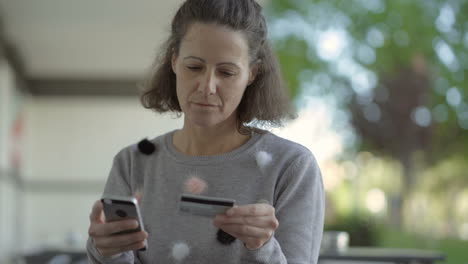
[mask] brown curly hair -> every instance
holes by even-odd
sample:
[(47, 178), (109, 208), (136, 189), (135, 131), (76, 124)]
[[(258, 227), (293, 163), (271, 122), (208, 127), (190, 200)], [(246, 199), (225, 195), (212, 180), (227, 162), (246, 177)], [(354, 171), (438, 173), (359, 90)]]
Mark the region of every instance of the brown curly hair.
[(251, 66), (258, 63), (258, 71), (255, 79), (246, 89), (237, 110), (239, 129), (251, 124), (275, 126), (281, 126), (284, 120), (295, 117), (276, 57), (267, 38), (268, 31), (266, 21), (261, 12), (261, 6), (253, 0), (187, 0), (181, 5), (173, 19), (170, 36), (162, 47), (153, 67), (151, 76), (144, 85), (140, 100), (144, 107), (160, 113), (171, 111), (180, 114), (181, 110), (176, 92), (176, 76), (172, 69), (171, 64), (172, 54), (178, 54), (181, 42), (190, 25), (197, 22), (225, 26), (233, 30), (243, 32), (248, 43)]

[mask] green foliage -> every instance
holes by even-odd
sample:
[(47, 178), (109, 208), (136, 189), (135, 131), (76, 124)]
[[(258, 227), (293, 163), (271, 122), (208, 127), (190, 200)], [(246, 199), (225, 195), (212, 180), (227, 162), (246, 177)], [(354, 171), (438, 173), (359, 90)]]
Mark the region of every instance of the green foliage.
[(344, 215), (338, 218), (335, 222), (326, 224), (325, 227), (325, 231), (345, 231), (349, 233), (350, 239), (350, 246), (376, 246), (378, 242), (379, 238), (379, 230), (380, 226), (376, 220), (376, 219), (365, 213), (352, 213), (354, 214)]
[(375, 156), (367, 152), (358, 153), (357, 159), (358, 171), (360, 184), (360, 188), (366, 191), (375, 188), (381, 189), (383, 191), (388, 195), (395, 195), (399, 193), (402, 185), (402, 178), (403, 170), (400, 163), (390, 158), (386, 158)]
[(381, 247), (402, 248), (417, 248), (431, 250), (435, 250), (445, 253), (448, 259), (443, 263), (450, 264), (463, 264), (468, 263), (468, 251), (466, 250), (468, 247), (468, 242), (453, 238), (441, 239), (419, 235), (414, 233), (408, 233), (397, 230), (385, 229), (381, 229), (379, 236), (380, 238), (377, 245)]
[[(390, 162), (374, 161), (360, 169), (360, 175), (339, 188), (340, 194), (335, 197), (337, 209), (364, 207), (348, 203), (362, 203), (366, 192), (372, 185), (386, 192), (389, 201), (387, 205), (394, 226), (400, 225), (403, 219), (402, 214), (413, 190), (425, 186), (424, 197), (428, 196), (428, 192), (434, 192), (430, 200), (436, 199), (432, 206), (446, 209), (430, 209), (430, 215), (450, 226), (455, 211), (445, 204), (452, 204), (456, 198), (454, 194), (467, 187), (465, 168), (459, 164), (467, 163), (468, 151), (468, 42), (468, 0), (459, 0), (276, 0), (271, 2), (267, 11), (272, 35), (273, 44), (279, 57), (283, 72), (292, 94), (298, 102), (306, 95), (320, 97), (338, 111), (332, 123), (338, 127), (346, 127), (350, 122), (358, 139), (348, 153), (370, 152), (381, 157), (386, 157)], [(427, 164), (437, 164), (430, 172), (420, 173)], [(446, 161), (447, 157), (457, 157), (459, 161)], [(343, 111), (347, 112), (347, 117), (343, 118)], [(368, 174), (376, 177), (362, 177)]]
[[(417, 199), (425, 201), (426, 206), (424, 216), (428, 219), (432, 219), (431, 223), (426, 222), (425, 231), (435, 231), (440, 234), (447, 236), (453, 236), (461, 232), (462, 226), (467, 223), (468, 207), (468, 165), (467, 158), (462, 156), (454, 155), (438, 162), (432, 166), (423, 170), (419, 176), (422, 180), (416, 189), (414, 196), (409, 199), (413, 200)], [(424, 228), (421, 222), (421, 228)]]
[[(303, 40), (298, 39), (290, 37), (283, 40), (282, 39), (281, 46), (289, 47), (286, 49), (280, 49), (276, 50), (278, 58), (281, 62), (282, 71), (291, 74), (291, 72), (300, 72), (304, 69), (313, 67), (313, 65), (302, 53), (297, 51), (302, 51), (307, 49), (307, 43)], [(286, 84), (290, 90), (290, 94), (293, 98), (298, 96), (299, 93), (298, 88), (300, 85), (298, 78), (286, 78)]]
[(422, 183), (421, 189), (427, 192), (429, 192), (440, 197), (445, 196), (447, 191), (453, 192), (461, 192), (468, 189), (468, 158), (463, 156), (457, 156), (453, 156), (445, 159), (430, 167), (422, 173), (421, 177), (425, 179)]
[[(418, 168), (417, 176), (419, 180), (412, 193), (405, 198), (404, 217), (404, 228), (414, 233), (443, 237), (467, 237), (466, 228), (468, 209), (468, 163), (465, 157), (454, 155), (428, 167)], [(381, 190), (385, 195), (384, 207), (380, 210), (375, 209), (371, 219), (377, 223), (390, 224), (393, 216), (391, 205), (398, 196), (402, 183), (402, 168), (398, 162), (390, 158), (383, 158), (367, 152), (359, 152), (354, 161), (347, 161), (341, 164), (346, 175), (340, 178), (340, 182), (334, 185), (333, 189), (328, 189), (327, 200), (327, 227), (340, 228), (348, 222), (357, 222), (345, 220), (347, 215), (354, 215), (358, 212), (365, 216), (372, 212), (366, 206), (372, 206), (376, 196), (369, 196), (372, 190)]]
[[(268, 7), (267, 14), (271, 25), (283, 24), (283, 27), (272, 27), (274, 31), (284, 31), (279, 34), (273, 33), (273, 42), (281, 63), (284, 74), (293, 96), (297, 99), (305, 94), (309, 94), (322, 96), (331, 94), (337, 98), (339, 108), (349, 109), (353, 106), (351, 98), (362, 96), (352, 85), (352, 76), (344, 76), (337, 70), (339, 62), (345, 59), (350, 59), (361, 69), (375, 74), (378, 82), (369, 95), (375, 100), (376, 92), (382, 89), (382, 80), (395, 78), (402, 71), (411, 71), (427, 74), (430, 88), (427, 93), (414, 98), (413, 107), (424, 106), (432, 112), (432, 124), (428, 129), (431, 140), (429, 145), (434, 151), (427, 152), (429, 158), (433, 161), (445, 158), (449, 153), (468, 156), (468, 86), (468, 77), (465, 76), (468, 69), (468, 1), (460, 0), (375, 0), (371, 1), (361, 0), (274, 0)], [(329, 29), (343, 29), (346, 35), (347, 45), (343, 53), (337, 58), (329, 60), (321, 58), (318, 48), (319, 39), (318, 34)], [(376, 146), (369, 135), (361, 139), (363, 144), (356, 146), (363, 150), (380, 151), (385, 154), (396, 155), (387, 152), (388, 146)], [(454, 104), (447, 101), (449, 89), (461, 96), (460, 102)], [(326, 82), (317, 82), (317, 75), (325, 75), (331, 80)], [(300, 77), (303, 72), (307, 72), (307, 84)], [(410, 118), (412, 108), (403, 114)], [(397, 134), (394, 138), (402, 140), (403, 136)], [(373, 129), (381, 129), (388, 130), (384, 125)], [(390, 107), (398, 107), (398, 102), (394, 102)], [(412, 127), (407, 127), (407, 131), (412, 131)], [(378, 122), (390, 122), (384, 119)], [(382, 37), (381, 44), (378, 37)]]

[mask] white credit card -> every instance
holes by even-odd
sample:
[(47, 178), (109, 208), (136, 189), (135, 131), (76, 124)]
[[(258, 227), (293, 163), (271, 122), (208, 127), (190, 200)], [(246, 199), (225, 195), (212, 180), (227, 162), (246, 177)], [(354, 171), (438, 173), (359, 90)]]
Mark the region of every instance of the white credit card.
[(231, 199), (205, 196), (189, 194), (182, 194), (180, 198), (179, 205), (179, 211), (190, 214), (195, 215), (207, 217), (214, 217), (218, 214), (222, 214), (234, 206), (235, 200)]

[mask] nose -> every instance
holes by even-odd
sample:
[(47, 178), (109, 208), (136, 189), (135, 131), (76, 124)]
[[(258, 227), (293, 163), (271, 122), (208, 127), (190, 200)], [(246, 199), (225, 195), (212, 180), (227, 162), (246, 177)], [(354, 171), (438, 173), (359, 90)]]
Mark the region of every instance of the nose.
[(199, 89), (203, 94), (207, 95), (211, 95), (216, 93), (216, 87), (217, 85), (215, 73), (212, 71), (206, 70), (208, 71), (205, 71), (202, 77), (202, 81), (200, 82)]

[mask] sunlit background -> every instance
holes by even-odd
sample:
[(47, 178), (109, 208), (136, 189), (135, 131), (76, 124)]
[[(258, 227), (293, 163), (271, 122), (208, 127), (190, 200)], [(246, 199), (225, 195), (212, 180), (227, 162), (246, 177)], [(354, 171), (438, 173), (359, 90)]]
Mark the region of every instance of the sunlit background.
[[(280, 62), (299, 117), (282, 128), (271, 129), (277, 134), (305, 145), (314, 153), (321, 167), (327, 196), (326, 230), (348, 231), (351, 246), (364, 246), (431, 249), (447, 254), (447, 263), (468, 263), (468, 71), (468, 1), (464, 0), (313, 0), (262, 0), (270, 27), (270, 36)], [(170, 20), (180, 1), (63, 1), (59, 0), (27, 1), (0, 0), (0, 263), (8, 263), (23, 256), (53, 249), (82, 252), (87, 237), (88, 217), (93, 202), (99, 198), (114, 155), (123, 147), (134, 143), (145, 137), (151, 138), (180, 127), (183, 122), (172, 115), (157, 115), (139, 106), (136, 83), (144, 79), (151, 66), (158, 47), (167, 35)]]

